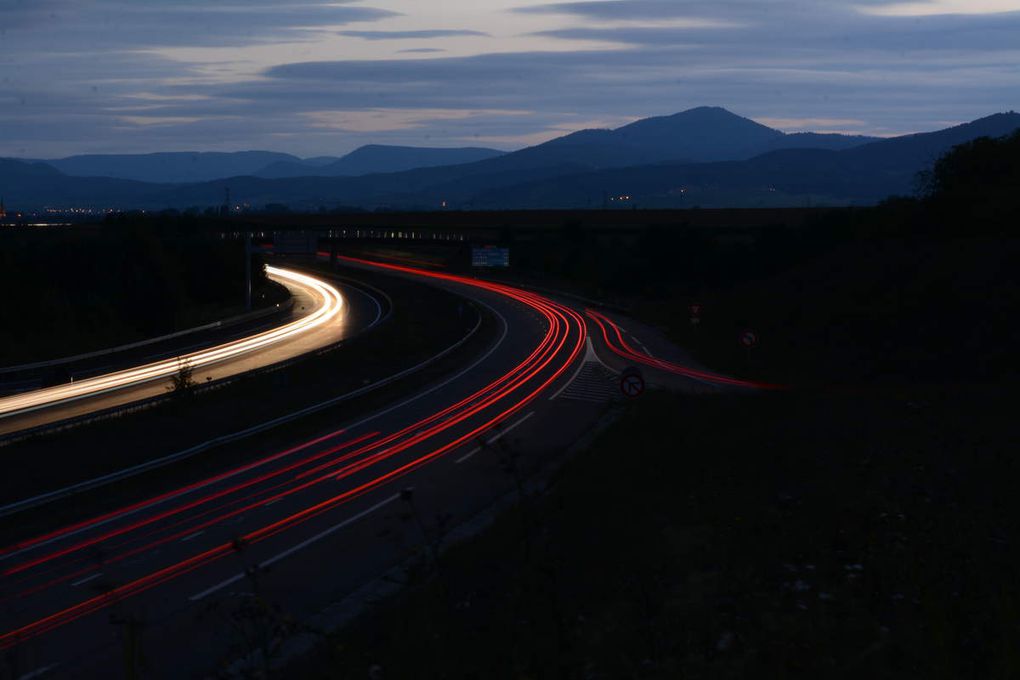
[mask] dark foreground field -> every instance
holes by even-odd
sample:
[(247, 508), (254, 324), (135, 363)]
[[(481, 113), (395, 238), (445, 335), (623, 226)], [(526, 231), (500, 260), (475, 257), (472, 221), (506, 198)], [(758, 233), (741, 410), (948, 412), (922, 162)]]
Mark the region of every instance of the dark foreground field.
[(1004, 409), (1005, 390), (978, 387), (963, 393), (949, 388), (855, 393), (830, 392), (688, 399), (656, 393), (629, 407), (617, 423), (557, 476), (546, 495), (527, 497), (488, 533), (443, 555), (437, 569), (413, 573), (406, 594), (323, 643), (316, 653), (287, 669), (292, 678), (436, 677), (473, 678), (771, 677), (836, 678), (1008, 678), (1020, 674), (1020, 577), (1017, 572), (1020, 463), (1015, 457), (1016, 425)]

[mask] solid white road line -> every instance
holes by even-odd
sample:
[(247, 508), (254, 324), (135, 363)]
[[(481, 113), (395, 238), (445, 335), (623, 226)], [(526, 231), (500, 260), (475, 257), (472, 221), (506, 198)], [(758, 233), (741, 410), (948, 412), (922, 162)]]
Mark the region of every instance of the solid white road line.
[(102, 576), (102, 572), (100, 572), (87, 577), (71, 583), (71, 587), (77, 587)]
[[(511, 425), (506, 428), (496, 435), (486, 441), (486, 445), (491, 445), (505, 436), (536, 414), (532, 411)], [(482, 450), (478, 447), (466, 455), (455, 461), (458, 464), (465, 462)]]
[[(270, 558), (260, 563), (258, 567), (263, 569), (284, 559), (375, 512), (400, 498), (401, 494), (397, 493), (361, 512)], [(190, 597), (190, 601), (198, 601), (244, 578), (246, 574), (242, 572)]]

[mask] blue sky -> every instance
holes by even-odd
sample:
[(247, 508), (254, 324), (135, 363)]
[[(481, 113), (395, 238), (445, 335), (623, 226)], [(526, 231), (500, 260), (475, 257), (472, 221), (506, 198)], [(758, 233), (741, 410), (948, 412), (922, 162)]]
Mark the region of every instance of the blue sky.
[(1020, 0), (936, 0), (915, 2), (808, 0), (607, 0), (548, 2), (529, 0), (107, 0), (0, 0), (0, 155), (44, 158), (74, 154), (188, 150), (272, 149), (305, 156), (343, 153), (365, 143), (516, 148), (586, 127), (614, 127), (644, 116), (666, 114), (701, 105), (719, 105), (784, 130), (820, 130), (887, 135), (938, 128), (1020, 106)]

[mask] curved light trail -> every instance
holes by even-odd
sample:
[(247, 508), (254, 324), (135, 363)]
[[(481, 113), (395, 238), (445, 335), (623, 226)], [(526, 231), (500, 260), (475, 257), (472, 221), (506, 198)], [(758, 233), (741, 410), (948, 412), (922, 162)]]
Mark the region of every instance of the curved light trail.
[(336, 288), (321, 280), (295, 271), (267, 266), (267, 273), (274, 278), (303, 286), (313, 291), (320, 304), (313, 313), (279, 327), (221, 345), (144, 365), (72, 383), (30, 392), (0, 399), (0, 419), (46, 408), (56, 405), (91, 397), (169, 377), (178, 372), (184, 363), (194, 369), (208, 366), (260, 350), (311, 331), (329, 322), (341, 313), (345, 302)]
[[(301, 502), (299, 508), (249, 530), (232, 541), (194, 548), (191, 556), (160, 565), (105, 592), (0, 633), (0, 649), (9, 648), (236, 553), (238, 546), (250, 546), (292, 529), (422, 467), (467, 444), (471, 444), (529, 405), (568, 370), (583, 352), (587, 330), (584, 318), (572, 309), (536, 294), (499, 284), (413, 268), (344, 258), (350, 262), (482, 289), (526, 306), (542, 318), (544, 333), (518, 364), (469, 394), (438, 405), (432, 414), (400, 426), (392, 433), (365, 432), (358, 436), (340, 430), (245, 465), (241, 471), (267, 467), (251, 478), (214, 490), (199, 482), (0, 550), (0, 558), (14, 562), (0, 571), (6, 597), (18, 602), (65, 582), (96, 572), (101, 567), (91, 562), (93, 551), (102, 549), (104, 569), (134, 556), (159, 554), (156, 548), (188, 537), (284, 499)], [(161, 505), (156, 513), (135, 518), (138, 511)], [(311, 452), (311, 444), (327, 444), (325, 450)], [(347, 485), (342, 490), (331, 490), (338, 481)], [(210, 479), (228, 479), (236, 470)]]
[(600, 329), (604, 342), (610, 350), (622, 358), (654, 368), (709, 384), (769, 390), (787, 389), (783, 386), (766, 383), (739, 379), (705, 371), (694, 369), (664, 360), (655, 358), (645, 353), (635, 350), (624, 338), (620, 327), (602, 313), (587, 308), (586, 313)]

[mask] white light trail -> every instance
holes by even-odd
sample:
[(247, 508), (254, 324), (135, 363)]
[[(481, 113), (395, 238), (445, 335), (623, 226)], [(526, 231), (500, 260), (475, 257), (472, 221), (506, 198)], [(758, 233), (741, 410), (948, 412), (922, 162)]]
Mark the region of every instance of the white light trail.
[(149, 364), (67, 384), (0, 399), (0, 419), (37, 410), (72, 401), (83, 399), (169, 377), (178, 372), (183, 362), (195, 369), (208, 366), (277, 344), (308, 332), (327, 323), (339, 315), (343, 307), (343, 298), (336, 288), (318, 279), (294, 271), (267, 266), (269, 276), (298, 284), (312, 290), (321, 303), (313, 313), (282, 326), (221, 345)]

